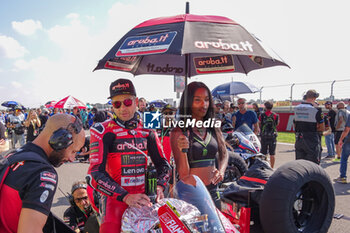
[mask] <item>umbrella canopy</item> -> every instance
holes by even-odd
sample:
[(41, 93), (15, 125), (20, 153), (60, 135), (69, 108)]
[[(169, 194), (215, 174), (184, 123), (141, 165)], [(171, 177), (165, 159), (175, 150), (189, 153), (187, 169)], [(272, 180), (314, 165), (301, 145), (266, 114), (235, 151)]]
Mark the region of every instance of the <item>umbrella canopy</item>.
[(235, 95), (242, 94), (259, 92), (260, 91), (257, 87), (252, 84), (244, 82), (231, 82), (223, 84), (222, 84), (216, 87), (212, 90), (212, 95), (216, 97), (225, 96)]
[(16, 106), (21, 106), (23, 109), (23, 105), (16, 101), (6, 101), (1, 104), (1, 105), (5, 107), (12, 108), (14, 108)]
[(168, 103), (162, 100), (154, 100), (148, 103), (151, 105), (152, 104), (157, 108), (162, 108)]
[(76, 107), (80, 108), (81, 109), (85, 109), (86, 107), (86, 105), (81, 101), (70, 95), (57, 102), (54, 106), (54, 108), (61, 108), (70, 109)]
[(45, 103), (45, 107), (48, 108), (53, 108), (54, 106), (57, 102), (58, 101), (49, 101)]
[(218, 16), (184, 14), (175, 16), (157, 18), (146, 21), (136, 26), (114, 45), (112, 49), (100, 60), (95, 70), (102, 69), (108, 69), (129, 72), (135, 75), (147, 74), (170, 75), (184, 76), (189, 77), (202, 74), (223, 73), (229, 72), (248, 73), (253, 70), (279, 65), (289, 66), (275, 55), (267, 53), (259, 40), (247, 31), (240, 25), (229, 18)]

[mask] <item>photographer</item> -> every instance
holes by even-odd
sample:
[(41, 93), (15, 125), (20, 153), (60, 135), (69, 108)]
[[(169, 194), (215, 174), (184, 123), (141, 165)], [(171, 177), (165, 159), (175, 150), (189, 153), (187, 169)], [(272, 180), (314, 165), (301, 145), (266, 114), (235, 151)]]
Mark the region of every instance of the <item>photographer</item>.
[(16, 106), (14, 115), (10, 115), (9, 118), (9, 122), (8, 120), (7, 126), (9, 129), (13, 129), (12, 140), (12, 148), (16, 148), (16, 145), (19, 140), (20, 147), (21, 145), (22, 147), (25, 143), (25, 138), (24, 136), (25, 128), (23, 124), (25, 118), (24, 114), (23, 114), (20, 106)]
[(64, 222), (70, 226), (74, 230), (77, 232), (84, 232), (84, 228), (87, 221), (90, 216), (94, 214), (88, 197), (87, 190), (87, 185), (85, 181), (78, 181), (73, 183), (70, 196), (69, 197), (69, 201), (71, 205), (64, 213)]

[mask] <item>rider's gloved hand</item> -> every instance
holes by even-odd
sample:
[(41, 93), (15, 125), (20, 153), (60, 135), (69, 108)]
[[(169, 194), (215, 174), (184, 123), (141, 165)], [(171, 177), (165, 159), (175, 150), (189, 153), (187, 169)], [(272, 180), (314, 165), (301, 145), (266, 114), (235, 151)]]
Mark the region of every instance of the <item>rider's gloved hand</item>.
[(156, 200), (157, 204), (160, 200), (161, 199), (165, 198), (164, 197), (164, 195), (163, 191), (164, 193), (164, 188), (162, 186), (158, 185), (157, 188), (157, 196)]
[(152, 202), (151, 204), (149, 197), (145, 194), (141, 193), (137, 194), (128, 194), (123, 198), (123, 202), (124, 202), (128, 205), (133, 207), (140, 208), (143, 206), (152, 206)]

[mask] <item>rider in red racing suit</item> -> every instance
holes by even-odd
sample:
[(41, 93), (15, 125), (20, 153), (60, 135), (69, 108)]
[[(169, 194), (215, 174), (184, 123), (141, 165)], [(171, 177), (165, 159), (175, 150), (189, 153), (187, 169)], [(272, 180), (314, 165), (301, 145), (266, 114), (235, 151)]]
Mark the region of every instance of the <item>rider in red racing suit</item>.
[(157, 184), (165, 188), (170, 175), (170, 167), (164, 155), (160, 142), (156, 133), (152, 130), (144, 129), (135, 114), (131, 120), (124, 122), (115, 117), (114, 119), (108, 120), (102, 123), (97, 123), (91, 128), (90, 161), (89, 176), (91, 176), (91, 185), (105, 196), (100, 207), (100, 211), (103, 217), (100, 232), (119, 232), (121, 227), (121, 220), (123, 213), (128, 206), (125, 202), (125, 197), (129, 194), (145, 193), (145, 173), (147, 166), (147, 159), (140, 151), (150, 156), (156, 168), (158, 180)]

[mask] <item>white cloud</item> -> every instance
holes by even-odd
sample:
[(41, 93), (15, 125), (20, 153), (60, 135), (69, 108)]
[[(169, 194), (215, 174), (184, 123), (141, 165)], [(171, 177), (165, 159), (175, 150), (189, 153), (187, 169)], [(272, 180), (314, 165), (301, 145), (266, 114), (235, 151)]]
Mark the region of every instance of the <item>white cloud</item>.
[(66, 14), (66, 18), (71, 19), (78, 19), (79, 18), (79, 14), (75, 13), (71, 13), (67, 15)]
[(22, 59), (15, 61), (14, 66), (19, 70), (28, 70), (39, 71), (45, 67), (48, 67), (50, 62), (49, 61), (46, 57), (41, 57), (43, 56), (36, 58), (29, 61)]
[(19, 44), (19, 42), (13, 38), (4, 35), (0, 35), (0, 56), (2, 55), (8, 58), (17, 58), (22, 57), (26, 54), (29, 53), (27, 49)]
[(95, 19), (95, 16), (91, 16), (87, 15), (88, 16), (84, 16), (90, 21), (95, 21), (96, 17)]
[(20, 34), (25, 35), (27, 36), (32, 35), (38, 30), (42, 29), (42, 25), (40, 21), (37, 20), (35, 21), (31, 19), (29, 19), (21, 22), (13, 21), (12, 24), (13, 29)]
[(12, 81), (11, 84), (14, 88), (21, 88), (22, 86), (22, 84), (16, 81)]

